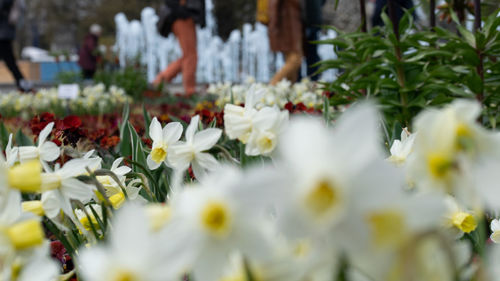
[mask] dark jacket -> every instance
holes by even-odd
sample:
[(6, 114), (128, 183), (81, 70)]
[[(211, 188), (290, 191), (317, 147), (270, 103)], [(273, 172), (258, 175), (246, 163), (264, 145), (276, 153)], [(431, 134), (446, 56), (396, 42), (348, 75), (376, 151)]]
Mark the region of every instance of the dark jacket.
[(183, 18), (181, 19), (189, 18), (193, 18), (196, 24), (198, 24), (202, 27), (206, 27), (206, 19), (205, 0), (186, 0), (186, 4), (183, 6), (180, 5), (180, 0), (165, 0), (165, 4), (171, 9), (176, 18)]
[(87, 34), (85, 37), (84, 42), (79, 52), (79, 59), (78, 63), (83, 70), (94, 71), (97, 69), (97, 53), (96, 55), (98, 44), (98, 36), (91, 34)]
[(302, 5), (303, 9), (302, 11), (304, 23), (305, 27), (317, 27), (322, 25), (323, 24), (322, 13), (322, 9), (324, 5), (326, 2), (326, 0), (302, 0)]
[(14, 0), (0, 0), (0, 40), (14, 40), (15, 36), (15, 26), (10, 24), (8, 20), (9, 19), (9, 15), (14, 2)]

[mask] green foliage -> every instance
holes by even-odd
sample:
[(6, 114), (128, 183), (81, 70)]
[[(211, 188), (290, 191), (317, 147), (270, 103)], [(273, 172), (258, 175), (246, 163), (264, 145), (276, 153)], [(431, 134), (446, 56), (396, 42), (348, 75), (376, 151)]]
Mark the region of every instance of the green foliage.
[(458, 35), (450, 31), (438, 28), (433, 31), (416, 31), (411, 15), (407, 13), (401, 20), (399, 27), (400, 39), (394, 34), (391, 22), (386, 15), (382, 16), (386, 27), (376, 28), (367, 33), (360, 32), (346, 33), (337, 30), (338, 38), (322, 41), (321, 44), (332, 44), (338, 55), (338, 59), (323, 61), (320, 70), (335, 68), (342, 70), (337, 80), (327, 86), (327, 90), (334, 93), (329, 103), (334, 106), (349, 104), (357, 100), (372, 97), (376, 98), (382, 106), (389, 132), (393, 132), (396, 125), (411, 127), (412, 120), (421, 110), (430, 105), (436, 106), (448, 103), (455, 98), (476, 98), (489, 108), (484, 112), (491, 126), (495, 127), (498, 117), (500, 96), (498, 92), (500, 84), (500, 64), (498, 60), (500, 53), (500, 39), (497, 31), (500, 21), (495, 12), (487, 18), (483, 29), (475, 34), (460, 26)]
[(128, 66), (123, 69), (114, 71), (108, 70), (104, 70), (96, 72), (94, 79), (95, 83), (103, 83), (108, 88), (113, 85), (124, 89), (127, 94), (128, 95), (136, 100), (142, 100), (143, 96), (143, 92), (148, 89), (148, 83), (146, 77), (146, 75), (142, 69), (130, 66)]
[(71, 84), (78, 83), (82, 82), (83, 78), (81, 73), (80, 72), (70, 71), (62, 71), (58, 73), (57, 74), (55, 80), (57, 83), (58, 84)]

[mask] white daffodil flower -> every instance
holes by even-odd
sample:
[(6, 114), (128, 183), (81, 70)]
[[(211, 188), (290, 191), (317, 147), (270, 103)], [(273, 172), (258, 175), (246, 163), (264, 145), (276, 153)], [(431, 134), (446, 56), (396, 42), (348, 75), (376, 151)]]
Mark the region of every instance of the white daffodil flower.
[(263, 91), (256, 91), (254, 86), (254, 88), (250, 89), (246, 94), (244, 107), (232, 104), (226, 104), (224, 108), (224, 122), (225, 132), (230, 139), (237, 139), (245, 144), (247, 142), (253, 127), (253, 119), (257, 111), (255, 108), (256, 103), (260, 98), (263, 94)]
[(28, 281), (29, 280), (35, 280), (50, 281), (57, 277), (58, 273), (58, 267), (48, 258), (49, 250), (48, 245), (40, 219), (30, 214), (22, 214), (20, 208), (21, 200), (20, 196), (16, 198), (10, 198), (0, 197), (0, 238), (0, 259), (5, 266), (0, 266), (0, 280), (12, 280), (10, 276), (17, 276), (16, 280)]
[(281, 111), (276, 107), (271, 108), (269, 107), (265, 107), (256, 113), (253, 119), (253, 128), (251, 132), (245, 148), (245, 154), (252, 156), (263, 155), (268, 156), (273, 152), (277, 144), (279, 136), (286, 127), (289, 116), (288, 111)]
[(390, 149), (391, 156), (387, 159), (391, 162), (397, 165), (403, 165), (406, 161), (413, 149), (413, 145), (415, 140), (416, 134), (411, 134), (405, 127), (401, 133), (401, 140), (394, 140), (394, 141)]
[(500, 142), (498, 136), (479, 125), (476, 121), (481, 112), (481, 107), (476, 101), (457, 100), (442, 109), (430, 109), (425, 111), (416, 118), (415, 127), (418, 133), (415, 140), (412, 156), (408, 160), (407, 164), (409, 178), (415, 183), (416, 187), (425, 190), (451, 194), (467, 208), (478, 212), (482, 211), (484, 201), (491, 207), (500, 206), (494, 199), (498, 193), (496, 185), (499, 179), (495, 168), (499, 166), (497, 159), (500, 154)]
[[(98, 156), (94, 156), (95, 150), (90, 150), (81, 158), (90, 160), (88, 167), (91, 172), (93, 172), (99, 169), (101, 169), (102, 165), (102, 158)], [(85, 175), (88, 175), (88, 172), (86, 172)]]
[(490, 224), (490, 228), (492, 233), (490, 236), (490, 239), (495, 243), (500, 243), (500, 220), (498, 219), (493, 219)]
[(446, 227), (454, 229), (456, 233), (456, 237), (459, 238), (465, 233), (469, 233), (473, 231), (477, 228), (477, 221), (475, 217), (472, 212), (465, 210), (465, 208), (461, 207), (457, 201), (452, 196), (448, 195), (444, 199), (447, 209), (445, 216), (445, 225)]
[[(97, 176), (97, 180), (102, 184), (106, 191), (108, 197), (120, 192), (122, 191), (118, 183), (114, 179), (109, 176)], [(125, 185), (126, 174), (127, 174), (133, 170), (129, 167), (125, 166), (120, 166), (124, 158), (120, 157), (115, 160), (112, 164), (110, 171), (114, 173), (122, 184)]]
[[(102, 233), (97, 219), (96, 218), (90, 206), (85, 206), (85, 211), (80, 209), (79, 208), (75, 209), (75, 214), (76, 218), (84, 228), (85, 230), (90, 232), (92, 231), (92, 227), (94, 227), (94, 229), (100, 233)], [(101, 205), (95, 204), (91, 204), (93, 209), (97, 213), (98, 217), (102, 220), (103, 218)]]
[(481, 111), (479, 103), (473, 101), (457, 100), (442, 109), (430, 109), (425, 111), (416, 118), (415, 128), (419, 135), (415, 138), (413, 157), (408, 163), (412, 179), (423, 188), (446, 191), (457, 196), (457, 184), (463, 183), (467, 165), (478, 162), (483, 157), (498, 153), (500, 148), (495, 136), (475, 122)]
[(185, 133), (185, 140), (171, 146), (171, 151), (167, 156), (168, 160), (177, 172), (177, 173), (181, 173), (185, 171), (192, 165), (193, 172), (196, 178), (199, 180), (209, 171), (214, 170), (218, 165), (218, 163), (214, 156), (208, 153), (204, 152), (212, 148), (217, 142), (222, 134), (222, 130), (214, 128), (209, 128), (198, 132), (199, 115), (193, 117)]
[(86, 173), (86, 169), (93, 161), (86, 159), (74, 159), (69, 161), (61, 168), (49, 173), (42, 174), (42, 189), (47, 191), (42, 193), (42, 202), (45, 214), (49, 218), (53, 219), (59, 215), (61, 210), (67, 215), (74, 219), (73, 212), (70, 201), (72, 198), (80, 201), (83, 203), (87, 203), (92, 197), (96, 186), (84, 183), (75, 178), (80, 175)]
[(271, 247), (265, 233), (266, 225), (264, 218), (264, 206), (255, 203), (253, 188), (262, 183), (260, 178), (247, 178), (238, 169), (231, 167), (223, 167), (207, 176), (200, 185), (184, 189), (174, 197), (171, 202), (172, 215), (168, 223), (161, 232), (162, 237), (177, 243), (171, 243), (166, 251), (167, 256), (175, 257), (178, 272), (175, 277), (180, 277), (186, 270), (193, 273), (194, 278), (198, 280), (215, 281), (222, 277), (224, 267), (229, 261), (229, 255), (234, 251), (239, 251), (246, 257), (259, 259), (269, 256), (268, 251)]
[(89, 281), (116, 281), (129, 280), (170, 281), (176, 280), (169, 262), (175, 262), (175, 259), (163, 259), (157, 241), (149, 230), (148, 219), (143, 208), (130, 204), (123, 207), (116, 215), (112, 223), (113, 227), (107, 245), (99, 245), (89, 248), (81, 248), (77, 264), (82, 277)]
[(352, 201), (362, 193), (363, 185), (356, 185), (356, 180), (365, 174), (367, 165), (382, 156), (378, 143), (377, 113), (374, 106), (370, 104), (361, 104), (349, 110), (338, 120), (337, 125), (333, 130), (327, 128), (321, 119), (303, 118), (292, 119), (289, 126), (280, 139), (276, 161), (279, 168), (277, 175), (283, 178), (277, 186), (282, 190), (281, 198), (278, 203), (278, 223), (287, 237), (300, 239), (305, 237), (330, 235), (330, 231), (340, 224), (349, 214), (349, 209)]
[(150, 137), (153, 141), (151, 153), (147, 156), (147, 163), (148, 167), (152, 170), (157, 169), (163, 163), (170, 167), (172, 166), (168, 161), (168, 156), (171, 151), (171, 146), (177, 143), (182, 135), (183, 129), (182, 125), (178, 122), (173, 122), (169, 123), (162, 129), (159, 121), (154, 117), (150, 125), (149, 132)]
[(51, 122), (40, 132), (38, 140), (38, 146), (22, 146), (18, 148), (20, 162), (22, 163), (26, 162), (30, 160), (39, 159), (45, 170), (48, 166), (47, 162), (51, 162), (56, 160), (60, 155), (60, 148), (54, 143), (50, 141), (45, 141), (51, 132), (55, 122)]

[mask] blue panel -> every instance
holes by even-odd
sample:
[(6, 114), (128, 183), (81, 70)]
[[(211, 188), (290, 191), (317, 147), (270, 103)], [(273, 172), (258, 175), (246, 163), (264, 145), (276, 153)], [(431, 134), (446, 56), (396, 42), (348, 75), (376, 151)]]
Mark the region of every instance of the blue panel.
[(58, 63), (54, 62), (44, 62), (40, 63), (40, 80), (44, 82), (53, 82), (59, 72), (67, 71), (80, 72), (81, 70), (77, 63), (75, 62), (62, 62)]

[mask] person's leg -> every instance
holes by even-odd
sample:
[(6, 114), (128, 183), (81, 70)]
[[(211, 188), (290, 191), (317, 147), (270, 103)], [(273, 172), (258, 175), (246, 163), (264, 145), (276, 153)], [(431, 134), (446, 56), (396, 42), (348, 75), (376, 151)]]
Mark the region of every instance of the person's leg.
[(320, 66), (312, 66), (320, 61), (317, 49), (318, 45), (310, 42), (318, 41), (318, 33), (320, 29), (316, 27), (311, 27), (306, 29), (306, 40), (307, 40), (305, 48), (305, 53), (307, 65), (307, 74), (313, 82), (319, 80), (319, 74), (315, 74), (319, 67)]
[(278, 71), (272, 79), (270, 83), (271, 85), (275, 85), (285, 78), (293, 83), (296, 82), (298, 75), (298, 71), (300, 68), (302, 61), (302, 54), (295, 52), (290, 52), (285, 54), (285, 64), (280, 71)]
[[(169, 82), (175, 78), (181, 71), (182, 69), (182, 65), (183, 57), (181, 57), (181, 58), (172, 63), (164, 70), (158, 74), (153, 82), (153, 85), (159, 85), (162, 81), (166, 81)], [(177, 20), (173, 23), (172, 27), (172, 31), (177, 38), (182, 47), (181, 41), (184, 35), (182, 32), (182, 24), (181, 20)]]
[[(375, 10), (372, 17), (372, 27), (379, 26), (383, 26), (384, 24), (381, 17), (382, 12), (385, 7), (387, 3), (387, 0), (376, 0), (375, 6)], [(385, 12), (388, 13), (387, 9)]]
[(183, 35), (181, 40), (179, 41), (183, 52), (182, 68), (183, 80), (183, 84), (185, 91), (186, 95), (190, 96), (196, 92), (196, 79), (197, 57), (197, 44), (196, 29), (194, 21), (191, 17), (183, 20), (182, 31)]
[(12, 45), (12, 41), (5, 40), (1, 40), (0, 43), (0, 49), (1, 57), (12, 74), (16, 82), (16, 84), (19, 88), (21, 82), (24, 78), (17, 65), (16, 62), (13, 51)]

